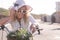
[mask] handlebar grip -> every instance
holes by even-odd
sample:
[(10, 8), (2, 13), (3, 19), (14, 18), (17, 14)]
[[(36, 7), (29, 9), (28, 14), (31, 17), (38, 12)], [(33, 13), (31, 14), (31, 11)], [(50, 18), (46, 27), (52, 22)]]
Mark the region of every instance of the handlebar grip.
[(2, 26), (0, 26), (1, 27), (0, 30), (2, 29), (3, 31), (5, 27), (3, 24)]

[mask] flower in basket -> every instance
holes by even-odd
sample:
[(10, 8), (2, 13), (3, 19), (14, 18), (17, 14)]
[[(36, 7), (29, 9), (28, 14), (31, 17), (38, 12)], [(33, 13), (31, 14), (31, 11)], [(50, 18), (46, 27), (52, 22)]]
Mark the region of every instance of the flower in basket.
[(33, 35), (30, 33), (28, 33), (26, 29), (20, 28), (22, 29), (17, 30), (16, 32), (12, 32), (7, 35), (7, 37), (10, 37), (11, 39), (15, 38), (15, 40), (29, 40), (29, 36), (30, 37)]

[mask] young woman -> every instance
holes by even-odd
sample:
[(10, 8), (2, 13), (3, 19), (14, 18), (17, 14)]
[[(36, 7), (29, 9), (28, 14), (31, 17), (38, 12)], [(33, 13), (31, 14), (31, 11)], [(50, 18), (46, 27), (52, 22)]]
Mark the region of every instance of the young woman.
[[(10, 9), (13, 10), (10, 12), (11, 19), (12, 19), (10, 23), (12, 26), (14, 30), (20, 29), (19, 28), (24, 28), (27, 29), (29, 32), (34, 33), (36, 28), (35, 25), (37, 26), (37, 23), (36, 20), (33, 18), (33, 16), (32, 17), (30, 13), (31, 12), (31, 7), (29, 5), (25, 5), (19, 8), (17, 12), (16, 10), (13, 9)], [(12, 11), (14, 11), (12, 12)]]
[[(31, 14), (30, 13), (32, 9), (29, 5), (27, 5), (24, 3), (22, 3), (22, 0), (17, 0), (16, 2), (19, 4), (15, 4), (14, 7), (13, 6), (10, 10), (10, 17), (7, 19), (10, 20), (6, 23), (7, 20), (5, 21), (5, 25), (8, 24), (10, 24), (12, 28), (13, 31), (15, 31), (21, 28), (23, 28), (27, 30), (28, 32), (33, 33), (36, 31), (36, 26), (37, 28), (38, 24)], [(2, 25), (4, 23), (3, 21)], [(19, 7), (16, 7), (17, 6)]]

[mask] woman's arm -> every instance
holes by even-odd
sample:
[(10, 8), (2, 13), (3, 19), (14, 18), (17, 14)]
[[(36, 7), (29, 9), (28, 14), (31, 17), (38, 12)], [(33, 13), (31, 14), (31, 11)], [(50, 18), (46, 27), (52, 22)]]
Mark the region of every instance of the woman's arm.
[(4, 25), (7, 21), (8, 23), (9, 17), (5, 17), (5, 18), (0, 19), (0, 26)]
[(36, 29), (35, 25), (36, 21), (32, 15), (29, 16), (29, 21), (31, 22), (30, 29), (32, 32), (33, 34), (36, 30)]
[(31, 29), (33, 34), (36, 30), (37, 28), (38, 34), (40, 34), (39, 25), (39, 23), (35, 20), (37, 19), (33, 19), (35, 18), (31, 15), (30, 14), (29, 21), (31, 22), (30, 31)]
[(34, 25), (38, 24), (38, 23), (35, 18), (31, 15), (29, 16), (29, 20), (32, 24), (36, 24)]

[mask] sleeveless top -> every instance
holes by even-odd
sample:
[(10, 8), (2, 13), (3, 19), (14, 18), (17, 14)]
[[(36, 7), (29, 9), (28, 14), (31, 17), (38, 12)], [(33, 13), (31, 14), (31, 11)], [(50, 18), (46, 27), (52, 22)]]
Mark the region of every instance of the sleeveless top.
[[(19, 27), (20, 29), (20, 27), (25, 29), (29, 31), (30, 32), (31, 32), (30, 27), (31, 24), (37, 25), (37, 23), (35, 19), (34, 19), (32, 15), (30, 15), (28, 19), (27, 23), (24, 23), (24, 20), (22, 18), (21, 20), (20, 24), (21, 23), (20, 25), (19, 22), (17, 20), (12, 22), (10, 22), (6, 24), (5, 23), (6, 27), (11, 26), (13, 28), (10, 28), (14, 31), (16, 31)], [(9, 24), (8, 26), (6, 25)], [(9, 27), (8, 29), (10, 29)]]
[(29, 23), (30, 22), (24, 23), (24, 20), (22, 18), (20, 24), (19, 23), (17, 20), (13, 22), (11, 22), (11, 23), (13, 30), (16, 30), (20, 28), (28, 29)]

